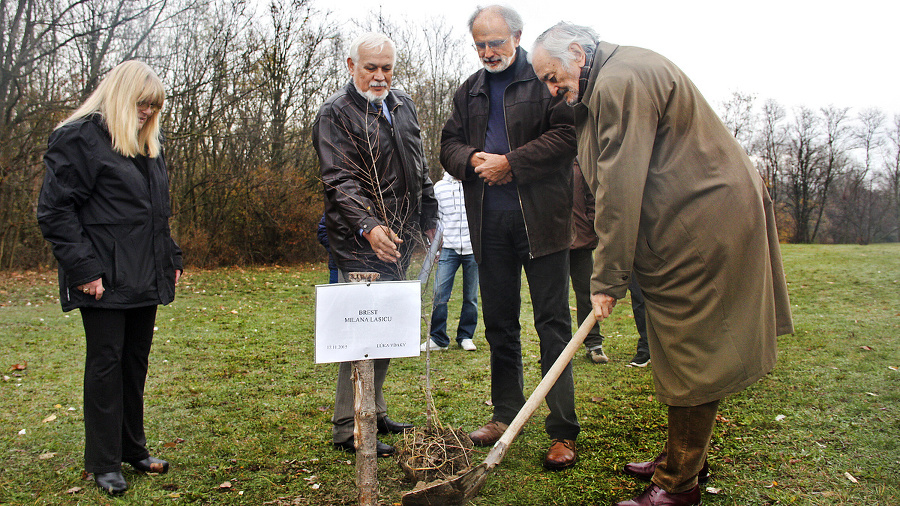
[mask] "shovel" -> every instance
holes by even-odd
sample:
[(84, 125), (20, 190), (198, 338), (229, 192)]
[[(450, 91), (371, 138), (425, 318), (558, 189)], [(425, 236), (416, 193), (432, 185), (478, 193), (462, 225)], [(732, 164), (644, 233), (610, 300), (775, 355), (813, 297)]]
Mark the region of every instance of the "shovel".
[(588, 316), (550, 369), (540, 382), (514, 419), (480, 465), (463, 472), (452, 478), (431, 483), (420, 489), (416, 489), (402, 495), (401, 506), (462, 505), (476, 496), (484, 484), (489, 473), (505, 456), (511, 444), (531, 416), (546, 396), (549, 391), (582, 344), (587, 334), (597, 321), (593, 311)]

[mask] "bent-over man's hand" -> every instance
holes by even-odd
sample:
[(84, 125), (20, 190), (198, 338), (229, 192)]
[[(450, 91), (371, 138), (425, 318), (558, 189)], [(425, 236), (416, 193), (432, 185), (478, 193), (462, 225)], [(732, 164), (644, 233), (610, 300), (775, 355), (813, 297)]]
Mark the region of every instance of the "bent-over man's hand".
[(363, 237), (367, 240), (379, 259), (386, 262), (395, 263), (400, 259), (401, 255), (397, 246), (403, 242), (397, 234), (387, 227), (383, 225), (379, 225), (368, 232), (363, 232)]
[(472, 157), (472, 161), (475, 162), (481, 159), (481, 162), (473, 165), (475, 172), (490, 185), (500, 185), (508, 183), (512, 181), (512, 177), (511, 168), (505, 155), (501, 155), (483, 152), (477, 152)]
[(617, 301), (617, 299), (602, 293), (599, 293), (591, 295), (591, 301), (596, 318), (598, 322), (610, 316)]

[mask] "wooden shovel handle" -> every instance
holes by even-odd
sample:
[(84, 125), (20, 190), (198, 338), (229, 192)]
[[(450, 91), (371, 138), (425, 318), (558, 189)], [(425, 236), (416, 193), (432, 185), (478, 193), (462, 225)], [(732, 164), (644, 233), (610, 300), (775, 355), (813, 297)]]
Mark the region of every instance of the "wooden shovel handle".
[(484, 462), (491, 468), (502, 459), (508, 448), (550, 390), (583, 343), (586, 336), (596, 323), (596, 318), (593, 309), (586, 318), (568, 344), (542, 379), (501, 437), (489, 453)]

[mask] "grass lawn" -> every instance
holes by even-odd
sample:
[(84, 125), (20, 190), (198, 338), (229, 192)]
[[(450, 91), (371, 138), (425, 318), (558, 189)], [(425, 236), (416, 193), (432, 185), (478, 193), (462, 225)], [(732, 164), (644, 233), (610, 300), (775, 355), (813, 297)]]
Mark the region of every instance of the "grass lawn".
[[(58, 305), (55, 272), (0, 273), (0, 505), (36, 504), (233, 504), (324, 505), (356, 503), (354, 457), (330, 449), (330, 421), (336, 365), (314, 365), (314, 285), (327, 282), (327, 268), (319, 265), (190, 271), (182, 279), (175, 304), (160, 309), (145, 398), (147, 434), (151, 453), (172, 462), (172, 471), (162, 476), (137, 475), (124, 466), (131, 489), (119, 499), (103, 495), (83, 474), (82, 384), (84, 341), (79, 311), (63, 314)], [(710, 454), (713, 493), (704, 493), (705, 505), (898, 505), (900, 496), (900, 244), (864, 246), (782, 246), (797, 334), (780, 337), (777, 369), (747, 390), (722, 402)], [(627, 299), (602, 326), (610, 364), (594, 366), (580, 352), (574, 362), (577, 407), (582, 427), (579, 464), (563, 472), (543, 471), (540, 462), (549, 442), (543, 430), (543, 405), (491, 475), (474, 505), (605, 505), (637, 495), (645, 485), (621, 473), (624, 463), (655, 457), (665, 439), (665, 409), (655, 401), (651, 370), (624, 367), (634, 353), (637, 336)], [(432, 354), (434, 397), (443, 423), (471, 430), (490, 419), (488, 347), (479, 326), (476, 353), (456, 349)], [(424, 424), (424, 357), (393, 360), (385, 389), (391, 418)], [(523, 342), (527, 393), (539, 380), (538, 348), (527, 293), (523, 298)], [(394, 460), (379, 460), (382, 505), (399, 504), (401, 494), (411, 488)], [(458, 288), (450, 315), (458, 315)]]

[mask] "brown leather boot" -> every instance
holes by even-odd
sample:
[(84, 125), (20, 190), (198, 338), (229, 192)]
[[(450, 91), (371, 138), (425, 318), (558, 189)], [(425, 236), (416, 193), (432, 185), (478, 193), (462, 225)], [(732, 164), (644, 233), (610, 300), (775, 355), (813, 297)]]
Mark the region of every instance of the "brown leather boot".
[(642, 494), (631, 500), (619, 502), (615, 506), (701, 506), (701, 496), (699, 486), (695, 486), (691, 489), (685, 492), (679, 493), (670, 493), (652, 483)]
[(544, 465), (547, 469), (554, 470), (561, 470), (574, 465), (577, 460), (577, 450), (575, 441), (566, 439), (554, 439), (552, 444), (547, 453), (544, 460)]
[[(664, 452), (657, 456), (653, 461), (634, 463), (629, 463), (624, 466), (623, 471), (627, 474), (634, 476), (645, 481), (650, 481), (657, 467), (666, 457), (666, 453)], [(709, 480), (709, 467), (708, 460), (705, 460), (702, 468), (698, 476), (698, 482), (702, 484)]]
[(476, 446), (490, 446), (496, 443), (500, 438), (509, 425), (498, 421), (492, 420), (482, 427), (468, 435)]

